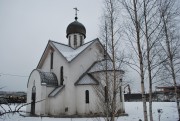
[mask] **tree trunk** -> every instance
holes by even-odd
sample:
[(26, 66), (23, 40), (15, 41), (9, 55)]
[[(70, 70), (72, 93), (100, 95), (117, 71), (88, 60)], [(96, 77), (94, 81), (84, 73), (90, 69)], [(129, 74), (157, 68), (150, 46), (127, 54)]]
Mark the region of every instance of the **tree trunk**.
[(149, 36), (148, 33), (148, 29), (147, 16), (146, 1), (146, 0), (143, 1), (144, 9), (144, 17), (145, 31), (145, 36), (147, 48), (146, 49), (147, 53), (147, 57), (148, 71), (149, 85), (149, 113), (150, 121), (153, 121), (152, 108), (152, 77), (151, 75), (152, 71), (151, 73), (152, 68), (151, 70), (150, 54), (151, 49), (150, 46), (150, 39), (147, 37)]
[(142, 95), (143, 106), (144, 120), (144, 121), (148, 121), (147, 114), (146, 98), (145, 95), (144, 79), (144, 71), (143, 58), (140, 43), (140, 24), (138, 20), (137, 13), (136, 2), (138, 1), (134, 0), (133, 1), (134, 8), (135, 20), (136, 34), (137, 42), (138, 52), (139, 60), (140, 68), (141, 84), (141, 89), (142, 93), (141, 91)]
[[(113, 25), (113, 19), (111, 19), (111, 37), (112, 51), (112, 55), (113, 69), (113, 94), (112, 109), (112, 120), (110, 121), (114, 121), (115, 120), (115, 116), (116, 112), (115, 113), (116, 109), (116, 79), (115, 64), (115, 54), (114, 49), (115, 51), (114, 46), (114, 25), (113, 27), (114, 23)], [(113, 12), (111, 15), (111, 18), (113, 18)], [(112, 4), (111, 2), (111, 7), (113, 7)]]

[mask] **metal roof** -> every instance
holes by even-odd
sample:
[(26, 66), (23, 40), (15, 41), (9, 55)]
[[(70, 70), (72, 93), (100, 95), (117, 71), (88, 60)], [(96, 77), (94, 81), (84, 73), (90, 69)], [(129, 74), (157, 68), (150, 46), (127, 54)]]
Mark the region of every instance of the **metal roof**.
[(80, 33), (84, 35), (84, 38), (86, 38), (86, 30), (84, 26), (84, 25), (77, 21), (73, 21), (75, 22), (70, 23), (67, 28), (66, 32), (67, 36), (66, 36), (68, 39), (68, 35), (74, 33)]
[(98, 85), (99, 83), (93, 76), (89, 74), (84, 74), (86, 75), (82, 75), (82, 77), (78, 78), (80, 79), (76, 81), (75, 84), (76, 85)]
[(37, 71), (39, 72), (41, 79), (41, 83), (46, 83), (47, 85), (58, 86), (58, 81), (56, 75), (52, 72), (44, 72), (40, 70)]
[(64, 90), (65, 85), (61, 85), (63, 86), (59, 86), (54, 89), (49, 95), (49, 97), (54, 97), (62, 91), (63, 88)]

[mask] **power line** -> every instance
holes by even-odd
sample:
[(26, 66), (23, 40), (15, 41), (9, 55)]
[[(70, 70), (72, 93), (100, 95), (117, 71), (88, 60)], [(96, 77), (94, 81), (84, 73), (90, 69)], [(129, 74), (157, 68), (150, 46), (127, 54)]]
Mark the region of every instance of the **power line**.
[(23, 77), (27, 77), (29, 76), (19, 75), (6, 73), (0, 73), (0, 77), (1, 75), (10, 76)]

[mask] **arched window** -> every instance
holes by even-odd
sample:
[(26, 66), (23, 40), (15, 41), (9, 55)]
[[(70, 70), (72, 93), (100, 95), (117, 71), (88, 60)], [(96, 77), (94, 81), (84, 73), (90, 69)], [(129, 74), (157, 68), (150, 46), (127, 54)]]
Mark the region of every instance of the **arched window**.
[(85, 94), (86, 103), (89, 103), (89, 91), (87, 90), (86, 89)]
[(53, 52), (51, 52), (51, 56), (50, 65), (50, 69), (53, 69)]
[(63, 75), (64, 75), (63, 72), (64, 74), (63, 70), (63, 66), (61, 66), (60, 72), (61, 74), (61, 78), (60, 76), (61, 80), (61, 84), (59, 85), (63, 85), (64, 80)]
[(77, 44), (77, 35), (74, 35), (74, 45), (76, 48)]

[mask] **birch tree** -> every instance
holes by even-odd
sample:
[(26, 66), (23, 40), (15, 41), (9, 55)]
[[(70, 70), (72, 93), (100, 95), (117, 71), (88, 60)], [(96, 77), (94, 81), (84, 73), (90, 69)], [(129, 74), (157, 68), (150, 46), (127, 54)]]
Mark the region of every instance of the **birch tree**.
[[(147, 110), (145, 92), (144, 80), (145, 72), (145, 64), (144, 66), (145, 60), (144, 62), (145, 56), (145, 47), (144, 49), (145, 44), (142, 38), (143, 32), (142, 34), (141, 27), (142, 29), (143, 16), (143, 12), (142, 8), (143, 2), (141, 1), (133, 0), (129, 1), (125, 0), (121, 0), (122, 4), (124, 7), (130, 21), (130, 23), (128, 23), (127, 22), (126, 27), (128, 31), (125, 32), (127, 36), (127, 39), (130, 43), (130, 47), (134, 50), (131, 52), (135, 52), (135, 55), (131, 55), (130, 57), (131, 61), (128, 61), (127, 64), (132, 68), (139, 74), (141, 82), (141, 90), (143, 105), (143, 107), (144, 121), (148, 121)], [(138, 61), (138, 65), (137, 63)], [(130, 24), (131, 23), (133, 24)]]
[[(103, 3), (103, 9), (102, 26), (101, 24), (102, 29), (101, 34), (103, 35), (101, 39), (102, 39), (104, 44), (105, 44), (105, 60), (103, 65), (105, 72), (103, 77), (105, 77), (103, 82), (101, 82), (98, 88), (96, 88), (97, 93), (101, 103), (101, 108), (103, 108), (103, 110), (106, 116), (105, 120), (110, 121), (114, 121), (116, 116), (124, 112), (123, 110), (119, 110), (120, 104), (119, 106), (119, 102), (116, 101), (119, 100), (119, 95), (121, 104), (123, 102), (122, 89), (122, 80), (120, 80), (121, 76), (124, 72), (119, 70), (122, 67), (121, 62), (121, 58), (117, 58), (119, 57), (119, 51), (118, 46), (119, 48), (120, 33), (119, 18), (119, 4), (117, 0), (104, 0)], [(111, 72), (109, 74), (109, 68), (110, 68)], [(107, 58), (107, 56), (108, 55), (111, 57)]]
[(160, 52), (158, 48), (159, 47), (158, 42), (159, 44), (159, 37), (161, 33), (161, 28), (160, 26), (161, 22), (161, 18), (159, 18), (158, 3), (158, 1), (156, 0), (143, 0), (143, 25), (145, 25), (141, 29), (143, 33), (146, 44), (146, 56), (147, 70), (147, 74), (149, 85), (149, 115), (150, 121), (153, 121), (152, 104), (152, 92), (153, 80), (157, 75), (161, 68), (160, 63), (161, 65), (161, 61), (159, 61), (158, 57), (158, 53)]
[(177, 108), (179, 119), (180, 121), (180, 106), (179, 102), (178, 87), (177, 89), (178, 83), (177, 79), (180, 68), (179, 70), (180, 63), (180, 58), (179, 54), (180, 46), (180, 40), (178, 30), (178, 23), (176, 22), (178, 18), (179, 13), (178, 2), (180, 1), (176, 0), (160, 0), (160, 3), (159, 10), (162, 20), (163, 34), (162, 38), (163, 40), (161, 43), (163, 51), (164, 49), (164, 53), (165, 54), (161, 55), (161, 59), (165, 60), (164, 61), (163, 65), (165, 70), (170, 76), (173, 83), (173, 85), (175, 89), (175, 96), (176, 100)]

